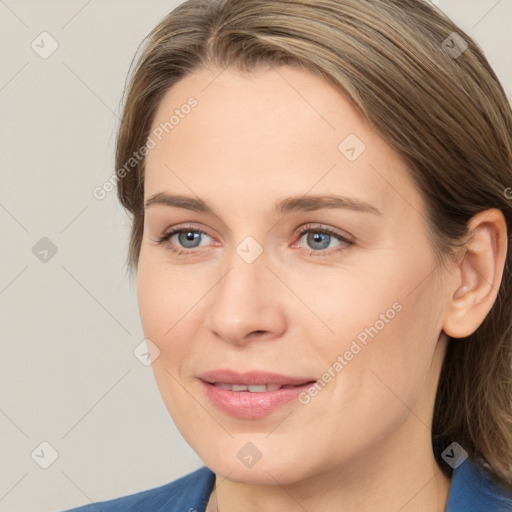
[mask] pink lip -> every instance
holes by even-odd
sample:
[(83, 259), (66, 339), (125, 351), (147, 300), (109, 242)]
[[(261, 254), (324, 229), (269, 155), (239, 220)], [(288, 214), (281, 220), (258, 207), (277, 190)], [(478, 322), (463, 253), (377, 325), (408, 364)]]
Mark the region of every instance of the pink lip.
[(261, 385), (265, 384), (274, 385), (298, 385), (317, 380), (315, 377), (292, 377), (280, 374), (269, 372), (251, 371), (239, 373), (229, 369), (220, 369), (203, 373), (198, 377), (202, 380), (211, 383), (219, 382), (229, 384)]
[[(314, 378), (291, 377), (275, 373), (253, 371), (238, 373), (228, 369), (224, 370), (217, 370), (204, 373), (199, 377), (209, 399), (218, 409), (232, 416), (247, 419), (253, 419), (265, 417), (281, 406), (297, 398), (299, 394), (309, 388), (316, 379)], [(212, 385), (215, 383), (257, 385), (269, 384), (274, 385), (292, 385), (296, 387), (263, 392), (235, 391), (228, 390)]]

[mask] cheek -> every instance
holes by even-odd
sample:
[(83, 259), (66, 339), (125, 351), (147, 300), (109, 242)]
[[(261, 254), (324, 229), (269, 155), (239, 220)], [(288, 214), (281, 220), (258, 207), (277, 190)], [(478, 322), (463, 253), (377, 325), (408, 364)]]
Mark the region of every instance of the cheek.
[[(352, 415), (375, 435), (386, 426), (390, 429), (404, 419), (422, 394), (436, 391), (425, 388), (438, 338), (438, 324), (437, 311), (431, 300), (431, 290), (424, 288), (421, 293), (392, 293), (371, 304), (366, 303), (358, 308), (351, 306), (352, 318), (350, 335), (343, 337), (342, 350), (332, 350), (331, 361), (339, 354), (344, 356), (344, 365), (333, 390), (338, 415), (343, 416)], [(381, 418), (380, 426), (375, 423), (375, 418)]]
[(184, 362), (188, 360), (195, 350), (191, 341), (194, 337), (193, 324), (191, 320), (195, 311), (194, 305), (198, 299), (193, 292), (182, 293), (183, 289), (190, 290), (177, 279), (173, 279), (142, 254), (139, 260), (137, 291), (139, 312), (145, 337), (151, 340), (159, 350), (159, 354), (153, 362), (152, 367), (156, 382), (163, 400), (171, 416), (179, 427), (192, 421), (188, 416), (190, 397), (181, 383)]
[[(204, 319), (209, 307), (208, 292), (219, 278), (192, 271), (190, 268), (174, 269), (156, 264), (141, 254), (139, 265), (137, 289), (139, 313), (145, 337), (150, 339), (158, 348), (159, 355), (152, 365), (158, 383), (163, 395), (165, 395), (163, 386), (179, 393), (179, 387), (174, 379), (181, 380), (187, 379), (191, 372), (196, 369), (198, 353), (203, 357), (207, 357), (209, 347), (204, 345), (205, 335), (199, 331), (204, 325)], [(166, 400), (172, 400), (170, 395)]]
[(176, 317), (182, 308), (185, 297), (181, 294), (182, 285), (179, 278), (161, 260), (162, 249), (149, 247), (143, 242), (139, 259), (137, 278), (137, 284), (138, 304), (143, 325), (154, 332), (158, 332), (160, 337), (172, 326)]
[(138, 305), (141, 321), (145, 336), (153, 341), (159, 347), (162, 357), (166, 355), (172, 345), (173, 350), (180, 350), (179, 340), (183, 338), (183, 330), (189, 324), (189, 320), (193, 312), (193, 306), (198, 300), (197, 296), (199, 292), (196, 286), (192, 287), (185, 287), (178, 276), (173, 276), (165, 272), (141, 254), (139, 264), (137, 289)]
[[(314, 286), (315, 293), (310, 296), (311, 308), (329, 329), (330, 333), (313, 316), (302, 324), (302, 328), (311, 329), (311, 339), (317, 340), (311, 360), (317, 360), (317, 370), (336, 374), (333, 390), (338, 394), (340, 407), (357, 401), (362, 410), (385, 399), (388, 404), (400, 405), (400, 401), (393, 392), (409, 403), (420, 393), (430, 367), (440, 331), (440, 307), (436, 298), (439, 291), (433, 275), (418, 284), (431, 268), (428, 258), (400, 261), (396, 258), (381, 259), (381, 266), (363, 274), (345, 273), (335, 280), (319, 280), (323, 284)], [(320, 337), (313, 336), (314, 325), (326, 333)]]
[(392, 268), (387, 273), (385, 268), (381, 267), (382, 276), (370, 271), (364, 273), (357, 269), (343, 269), (336, 273), (331, 271), (328, 277), (318, 275), (306, 280), (302, 277), (293, 284), (294, 290), (299, 297), (304, 297), (310, 312), (295, 315), (302, 328), (316, 330), (322, 339), (317, 344), (317, 349), (322, 353), (336, 356), (349, 348), (353, 340), (358, 340), (362, 347), (369, 343), (374, 333), (389, 330), (389, 324), (394, 323), (401, 313), (401, 291), (403, 287), (397, 278), (392, 278)]
[(141, 321), (145, 336), (150, 339), (161, 348), (160, 344), (165, 328), (169, 329), (168, 324), (163, 322), (166, 315), (166, 310), (169, 309), (167, 304), (169, 297), (164, 294), (161, 282), (157, 279), (157, 275), (152, 271), (142, 257), (139, 263), (137, 289), (138, 305)]

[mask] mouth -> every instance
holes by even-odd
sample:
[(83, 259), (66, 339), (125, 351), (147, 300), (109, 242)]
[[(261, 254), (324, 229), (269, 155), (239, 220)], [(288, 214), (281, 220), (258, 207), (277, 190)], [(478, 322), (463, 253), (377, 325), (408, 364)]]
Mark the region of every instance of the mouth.
[(234, 387), (233, 391), (250, 391), (257, 392), (266, 391), (260, 386), (267, 386), (269, 391), (279, 389), (286, 386), (297, 386), (318, 380), (313, 377), (300, 377), (283, 375), (278, 373), (254, 370), (241, 373), (228, 369), (219, 369), (206, 372), (199, 376), (200, 379), (210, 384)]
[(258, 385), (236, 384), (232, 384), (217, 382), (212, 383), (214, 386), (231, 391), (236, 392), (247, 391), (253, 393), (259, 393), (271, 391), (276, 391), (280, 389), (291, 389), (296, 388), (305, 384), (311, 384), (315, 381), (310, 381), (300, 385), (296, 385), (290, 384), (280, 385), (266, 384)]
[(216, 370), (202, 374), (199, 378), (202, 383), (206, 395), (212, 404), (225, 414), (245, 419), (263, 418), (287, 403), (297, 398), (300, 393), (305, 391), (318, 380), (312, 378), (292, 377), (275, 373), (251, 371), (242, 374), (228, 370)]

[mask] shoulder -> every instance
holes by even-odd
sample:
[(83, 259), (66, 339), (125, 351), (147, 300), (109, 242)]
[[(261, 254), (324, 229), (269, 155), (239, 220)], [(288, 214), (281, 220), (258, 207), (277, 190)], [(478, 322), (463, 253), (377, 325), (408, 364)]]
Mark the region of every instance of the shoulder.
[(207, 503), (215, 480), (215, 475), (208, 467), (204, 466), (197, 470), (164, 485), (119, 498), (90, 504), (65, 511), (66, 512), (164, 512), (172, 512), (176, 511), (185, 512), (204, 512)]
[(508, 512), (512, 511), (512, 492), (499, 485), (485, 469), (475, 462), (468, 458), (459, 467), (454, 470), (451, 485), (446, 512), (465, 512), (469, 511), (478, 512)]

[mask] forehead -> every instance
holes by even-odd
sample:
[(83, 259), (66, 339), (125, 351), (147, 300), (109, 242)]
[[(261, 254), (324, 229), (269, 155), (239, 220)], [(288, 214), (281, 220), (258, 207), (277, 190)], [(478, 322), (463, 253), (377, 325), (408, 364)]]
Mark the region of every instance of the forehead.
[(200, 70), (184, 78), (167, 91), (158, 108), (151, 130), (155, 145), (147, 155), (145, 193), (146, 197), (165, 189), (187, 192), (187, 183), (197, 195), (207, 194), (212, 183), (222, 183), (224, 193), (239, 193), (240, 182), (261, 199), (273, 193), (304, 194), (313, 187), (316, 193), (333, 192), (359, 196), (383, 210), (407, 197), (411, 207), (421, 208), (421, 199), (408, 178), (406, 167), (399, 155), (376, 133), (337, 88), (314, 75), (291, 67), (281, 67), (274, 69), (261, 69), (244, 75), (234, 70)]
[[(274, 69), (262, 69), (244, 74), (231, 69), (219, 70), (199, 70), (181, 80), (166, 92), (157, 110), (152, 129), (163, 125), (193, 97), (198, 102), (188, 115), (170, 130), (168, 139), (176, 139), (180, 132), (188, 136), (189, 128), (194, 130), (203, 129), (209, 131), (209, 139), (230, 134), (240, 140), (253, 140), (278, 137), (308, 140), (314, 143), (327, 137), (326, 144), (335, 144), (345, 131), (351, 131), (367, 139), (369, 127), (343, 95), (331, 85), (312, 74), (290, 67), (282, 67)], [(184, 122), (188, 118), (194, 120)]]

